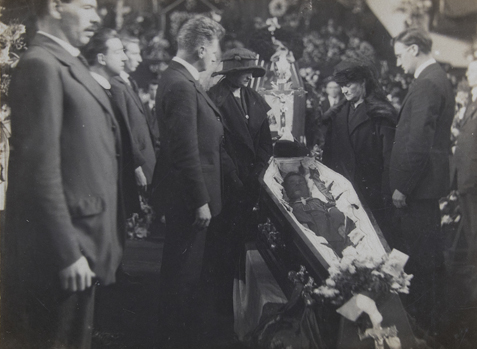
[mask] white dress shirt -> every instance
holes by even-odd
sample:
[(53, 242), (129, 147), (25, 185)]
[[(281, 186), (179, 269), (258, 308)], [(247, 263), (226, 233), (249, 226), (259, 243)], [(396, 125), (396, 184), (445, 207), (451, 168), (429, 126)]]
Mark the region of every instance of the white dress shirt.
[(195, 80), (199, 80), (200, 76), (199, 72), (196, 68), (186, 61), (176, 56), (172, 58), (172, 60), (178, 63), (179, 63), (185, 67), (193, 77)]
[(417, 79), (424, 69), (431, 65), (432, 64), (437, 63), (435, 59), (433, 58), (431, 58), (420, 65), (416, 70), (414, 74), (414, 78)]
[(110, 90), (111, 89), (111, 85), (107, 79), (97, 73), (91, 71), (90, 73), (92, 76), (98, 83), (102, 88), (106, 90)]

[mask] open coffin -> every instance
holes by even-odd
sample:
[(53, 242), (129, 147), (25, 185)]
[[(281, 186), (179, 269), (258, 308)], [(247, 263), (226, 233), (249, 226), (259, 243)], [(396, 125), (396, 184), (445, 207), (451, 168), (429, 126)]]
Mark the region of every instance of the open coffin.
[[(312, 179), (318, 173), (319, 179), (336, 201), (336, 208), (340, 211), (354, 224), (354, 228), (347, 233), (348, 244), (355, 246), (360, 254), (379, 256), (389, 252), (389, 248), (380, 230), (372, 216), (362, 204), (350, 182), (341, 175), (335, 172), (311, 157), (296, 157), (294, 158), (272, 158), (267, 168), (260, 179), (262, 188), (261, 203), (261, 208), (277, 229), (283, 242), (287, 245), (286, 249), (297, 249), (303, 257), (303, 262), (312, 274), (319, 279), (327, 278), (327, 268), (339, 261), (339, 251), (335, 251), (329, 242), (322, 236), (312, 231), (299, 222), (295, 216), (284, 191), (283, 184), (283, 178), (290, 172), (300, 172), (305, 176), (312, 197), (317, 198), (324, 202), (330, 201), (323, 192), (323, 186), (317, 185), (317, 181)], [(280, 254), (280, 244), (276, 244), (271, 254)], [(265, 236), (265, 240), (271, 240)]]
[[(290, 172), (301, 172), (306, 179), (311, 196), (327, 203), (331, 195), (337, 209), (343, 213), (347, 220), (352, 222), (351, 229), (346, 230), (348, 245), (353, 245), (359, 254), (378, 257), (391, 251), (371, 213), (360, 201), (351, 183), (345, 178), (311, 157), (296, 157), (294, 158), (272, 158), (260, 178), (261, 189), (260, 210), (263, 220), (269, 222), (259, 226), (258, 249), (287, 297), (291, 294), (293, 286), (287, 278), (289, 272), (299, 270), (303, 265), (319, 286), (328, 276), (328, 268), (340, 262), (340, 252), (315, 229), (315, 232), (300, 223), (294, 214), (283, 186), (283, 178)], [(359, 340), (355, 325), (346, 319), (331, 319), (336, 309), (331, 307), (325, 307), (317, 317), (331, 317), (323, 321), (329, 324), (329, 329), (322, 329), (323, 333), (336, 338), (330, 342), (340, 348), (365, 347), (374, 344), (372, 340), (363, 342)], [(397, 325), (403, 347), (411, 347), (414, 338), (398, 295), (392, 295), (382, 304), (378, 304), (379, 310), (385, 309), (384, 317), (389, 319), (385, 325)]]

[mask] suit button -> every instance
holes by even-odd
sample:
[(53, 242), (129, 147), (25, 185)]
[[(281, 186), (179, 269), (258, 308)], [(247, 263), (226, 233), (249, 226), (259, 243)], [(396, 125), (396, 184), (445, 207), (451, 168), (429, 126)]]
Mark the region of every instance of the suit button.
[(120, 158), (121, 156), (121, 154), (117, 153), (116, 154), (116, 158)]
[(112, 130), (115, 131), (116, 131), (116, 127), (117, 129), (116, 125), (113, 124), (112, 126)]

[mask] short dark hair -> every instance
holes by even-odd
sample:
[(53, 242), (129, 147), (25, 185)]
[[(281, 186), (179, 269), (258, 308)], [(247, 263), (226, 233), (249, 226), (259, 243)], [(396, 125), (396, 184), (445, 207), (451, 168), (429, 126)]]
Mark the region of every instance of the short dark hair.
[(106, 54), (108, 49), (106, 42), (111, 39), (120, 39), (116, 31), (112, 29), (108, 28), (102, 28), (95, 33), (91, 38), (87, 45), (83, 46), (82, 53), (86, 59), (89, 65), (94, 65), (96, 61), (98, 53)]
[(157, 79), (153, 79), (149, 81), (148, 86), (153, 85), (159, 85), (159, 81)]
[(177, 38), (178, 48), (184, 50), (189, 53), (191, 53), (199, 47), (214, 40), (216, 37), (219, 41), (224, 36), (225, 30), (219, 23), (212, 19), (204, 16), (199, 15), (187, 21), (180, 29)]
[(417, 45), (422, 53), (427, 54), (431, 52), (432, 46), (432, 40), (428, 32), (418, 27), (410, 27), (402, 32), (392, 39), (391, 43), (393, 47), (397, 41), (407, 46)]
[[(49, 3), (50, 0), (32, 0), (32, 2), (33, 12), (36, 18), (44, 18), (49, 13), (48, 9)], [(71, 0), (60, 0), (61, 2), (66, 3), (70, 3), (73, 1)]]

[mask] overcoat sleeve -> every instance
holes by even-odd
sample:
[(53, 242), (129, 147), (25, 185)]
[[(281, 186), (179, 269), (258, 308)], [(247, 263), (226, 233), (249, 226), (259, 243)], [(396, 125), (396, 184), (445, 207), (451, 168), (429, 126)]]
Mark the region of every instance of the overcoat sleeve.
[(12, 109), (12, 127), (15, 134), (15, 160), (22, 164), (24, 170), (21, 174), (26, 186), (30, 191), (30, 199), (42, 227), (46, 235), (44, 238), (50, 245), (59, 269), (63, 269), (78, 260), (82, 255), (70, 214), (65, 197), (61, 167), (61, 149), (60, 144), (63, 121), (63, 84), (61, 76), (61, 68), (56, 61), (33, 57), (17, 67), (12, 80), (10, 95), (14, 96), (11, 103)]
[(169, 144), (171, 161), (175, 170), (179, 175), (183, 185), (183, 192), (188, 198), (193, 207), (198, 208), (209, 202), (210, 198), (205, 183), (199, 156), (199, 151), (197, 119), (198, 110), (197, 91), (194, 85), (188, 81), (176, 81), (164, 95), (163, 102), (164, 117)]

